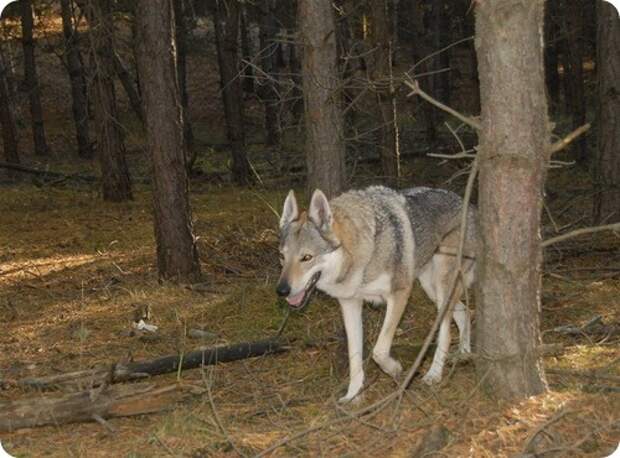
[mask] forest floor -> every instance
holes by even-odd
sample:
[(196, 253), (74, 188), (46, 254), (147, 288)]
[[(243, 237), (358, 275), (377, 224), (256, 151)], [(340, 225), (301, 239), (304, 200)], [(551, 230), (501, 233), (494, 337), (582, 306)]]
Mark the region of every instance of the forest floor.
[[(551, 391), (518, 403), (496, 402), (480, 392), (473, 364), (453, 364), (441, 386), (430, 388), (416, 378), (401, 402), (362, 419), (347, 416), (350, 407), (335, 404), (348, 382), (338, 303), (318, 294), (305, 312), (292, 314), (282, 336), (291, 341), (289, 352), (152, 378), (159, 387), (181, 382), (210, 388), (209, 394), (193, 395), (160, 414), (110, 420), (114, 433), (97, 423), (61, 425), (0, 434), (3, 446), (14, 456), (188, 456), (192, 457), (254, 455), (277, 441), (313, 427), (317, 428), (277, 449), (274, 455), (420, 456), (421, 441), (432, 431), (445, 441), (440, 456), (515, 456), (529, 443), (544, 456), (607, 456), (620, 440), (619, 336), (590, 335), (568, 336), (552, 331), (560, 325), (582, 325), (599, 314), (605, 324), (620, 325), (620, 251), (614, 234), (598, 234), (568, 241), (547, 251), (542, 302), (543, 342), (561, 344), (562, 350), (544, 359)], [(195, 181), (191, 197), (205, 283), (200, 291), (156, 281), (149, 189), (138, 184), (133, 202), (118, 204), (102, 203), (94, 186), (67, 184), (52, 186), (26, 182), (15, 186), (4, 186), (1, 193), (0, 310), (3, 330), (0, 334), (0, 400), (58, 395), (19, 388), (10, 381), (183, 352), (199, 347), (256, 340), (274, 335), (285, 315), (284, 305), (277, 300), (273, 289), (278, 274), (276, 217), (287, 189), (278, 187), (247, 190)], [(588, 213), (588, 190), (577, 168), (550, 172), (548, 207), (557, 226), (573, 223)], [(396, 337), (395, 351), (405, 367), (411, 364), (435, 316), (434, 307), (417, 285)], [(362, 407), (392, 392), (397, 385), (368, 360), (368, 385)], [(409, 164), (410, 170), (433, 170), (432, 174), (411, 178), (412, 184), (442, 186), (453, 165), (437, 166), (433, 159), (420, 158)], [(145, 305), (152, 309), (152, 323), (160, 328), (154, 335), (129, 336), (135, 308)], [(365, 314), (367, 349), (376, 338), (383, 314), (382, 308), (367, 308)], [(203, 328), (218, 336), (195, 340), (186, 335), (190, 328)], [(546, 216), (546, 238), (556, 232)]]

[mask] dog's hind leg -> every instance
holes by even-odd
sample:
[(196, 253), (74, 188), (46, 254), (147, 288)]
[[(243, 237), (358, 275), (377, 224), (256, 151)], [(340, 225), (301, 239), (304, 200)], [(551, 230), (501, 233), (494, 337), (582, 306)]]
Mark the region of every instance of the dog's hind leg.
[(406, 288), (395, 291), (386, 298), (387, 305), (385, 318), (378, 338), (373, 350), (372, 356), (374, 360), (384, 372), (396, 379), (402, 374), (402, 365), (390, 355), (391, 347), (394, 335), (408, 301), (410, 292), (410, 288)]
[[(435, 302), (439, 311), (446, 301), (450, 300), (450, 309), (446, 314), (441, 322), (437, 342), (437, 348), (435, 352), (431, 366), (423, 379), (424, 383), (431, 384), (441, 381), (443, 370), (448, 353), (450, 344), (450, 326), (453, 315), (454, 306), (459, 302), (460, 295), (462, 291), (462, 282), (458, 280), (452, 295), (450, 295), (451, 280), (454, 273), (454, 263), (451, 257), (443, 255), (435, 255), (432, 259), (432, 270), (421, 276), (421, 282), (424, 275), (424, 282), (431, 282), (434, 286)], [(461, 314), (458, 319), (464, 318)]]
[(348, 402), (354, 399), (362, 389), (364, 381), (363, 358), (363, 341), (362, 300), (352, 299), (339, 299), (347, 337), (347, 341), (349, 361), (349, 385), (346, 395), (340, 398), (338, 402)]
[(454, 306), (453, 318), (457, 325), (459, 332), (459, 351), (462, 353), (471, 353), (471, 327), (470, 312), (466, 305), (459, 301)]

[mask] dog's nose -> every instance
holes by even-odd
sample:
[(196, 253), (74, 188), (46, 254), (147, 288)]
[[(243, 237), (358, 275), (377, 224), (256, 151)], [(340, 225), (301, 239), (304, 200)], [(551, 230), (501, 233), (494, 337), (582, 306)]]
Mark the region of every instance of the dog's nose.
[(276, 289), (277, 294), (282, 297), (287, 296), (290, 294), (290, 289), (291, 291), (290, 285), (285, 281), (280, 281), (277, 286)]

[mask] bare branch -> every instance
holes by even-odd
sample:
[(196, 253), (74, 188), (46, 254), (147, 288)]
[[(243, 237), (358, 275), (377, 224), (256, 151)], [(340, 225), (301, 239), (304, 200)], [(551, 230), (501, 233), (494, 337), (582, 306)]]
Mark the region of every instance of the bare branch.
[(554, 143), (550, 146), (549, 153), (551, 155), (558, 152), (566, 147), (578, 137), (588, 131), (591, 127), (591, 123), (586, 123), (575, 130), (560, 140)]
[(615, 231), (620, 231), (620, 223), (615, 223), (613, 224), (603, 225), (579, 229), (548, 239), (542, 242), (541, 246), (544, 248), (550, 245), (578, 236), (586, 234), (604, 231), (608, 230)]
[(430, 103), (436, 106), (442, 110), (450, 114), (463, 122), (478, 131), (481, 130), (481, 125), (479, 121), (473, 118), (464, 115), (442, 103), (432, 97), (421, 89), (417, 80), (405, 80), (404, 83), (413, 91), (407, 96), (418, 95)]

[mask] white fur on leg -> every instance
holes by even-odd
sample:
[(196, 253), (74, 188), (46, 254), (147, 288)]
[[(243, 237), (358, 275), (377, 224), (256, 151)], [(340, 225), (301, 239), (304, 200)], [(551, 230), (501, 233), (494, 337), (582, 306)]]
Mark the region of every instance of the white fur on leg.
[(439, 383), (442, 378), (444, 365), (448, 354), (450, 342), (450, 328), (451, 318), (448, 313), (442, 321), (440, 327), (437, 348), (435, 352), (431, 366), (428, 371), (422, 379), (424, 383), (429, 384)]
[(350, 300), (339, 299), (347, 337), (349, 364), (349, 373), (350, 377), (348, 389), (346, 395), (340, 398), (338, 402), (348, 402), (353, 400), (359, 393), (363, 386), (364, 381), (363, 360), (363, 332), (362, 309), (362, 301), (354, 299)]
[(387, 297), (387, 305), (385, 318), (378, 338), (372, 353), (374, 361), (379, 365), (382, 370), (393, 378), (398, 379), (402, 372), (402, 365), (390, 355), (393, 338), (397, 327), (407, 303), (409, 291), (400, 291)]
[(470, 310), (460, 301), (455, 304), (453, 318), (457, 325), (459, 332), (459, 353), (471, 353), (471, 331)]

